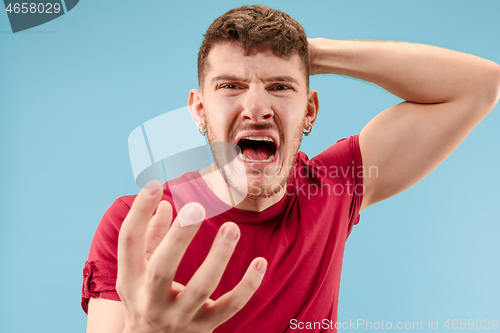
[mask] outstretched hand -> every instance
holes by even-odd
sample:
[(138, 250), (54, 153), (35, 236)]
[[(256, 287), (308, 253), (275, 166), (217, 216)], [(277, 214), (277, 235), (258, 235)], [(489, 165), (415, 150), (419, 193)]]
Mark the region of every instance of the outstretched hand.
[[(187, 248), (199, 229), (205, 217), (205, 211), (202, 205), (195, 203), (189, 203), (183, 207), (172, 224), (172, 206), (166, 201), (160, 201), (162, 196), (162, 185), (158, 182), (150, 182), (137, 196), (120, 230), (118, 244), (118, 272), (116, 288), (126, 312), (124, 332), (144, 333), (149, 332), (210, 332), (233, 316), (245, 305), (255, 292), (262, 281), (267, 265), (265, 258), (257, 258), (253, 260), (242, 279), (234, 289), (215, 300), (209, 298), (216, 288), (240, 237), (239, 227), (234, 222), (226, 222), (221, 227), (204, 262), (185, 287), (174, 281), (175, 274)], [(152, 216), (157, 207), (156, 215)]]

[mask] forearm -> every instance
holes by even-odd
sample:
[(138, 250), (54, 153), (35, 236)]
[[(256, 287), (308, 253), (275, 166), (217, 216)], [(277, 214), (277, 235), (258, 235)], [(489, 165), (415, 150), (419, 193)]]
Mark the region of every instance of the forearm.
[(498, 99), (500, 76), (500, 66), (490, 61), (472, 55), (427, 45), (398, 42), (372, 41), (343, 41), (318, 38), (310, 40), (311, 51), (311, 75), (328, 73), (345, 75), (357, 78), (377, 84), (393, 94), (407, 101), (422, 103), (437, 103), (448, 102), (467, 98), (484, 99), (493, 103)]

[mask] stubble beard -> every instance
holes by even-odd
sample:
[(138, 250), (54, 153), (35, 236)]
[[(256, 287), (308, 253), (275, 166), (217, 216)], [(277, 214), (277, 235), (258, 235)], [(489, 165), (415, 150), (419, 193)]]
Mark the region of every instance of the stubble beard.
[[(222, 145), (213, 144), (218, 142), (213, 139), (214, 130), (206, 114), (205, 119), (208, 140), (211, 148), (214, 161), (226, 184), (234, 191), (243, 196), (251, 200), (257, 200), (269, 198), (282, 192), (285, 188), (291, 175), (302, 139), (302, 123), (297, 127), (293, 136), (292, 143), (294, 152), (284, 164), (283, 169), (279, 170), (281, 181), (277, 184), (260, 183), (260, 186), (255, 186), (250, 179), (253, 177), (260, 177), (265, 170), (256, 169), (247, 171), (247, 176), (245, 181), (231, 173), (226, 172), (224, 166), (228, 164), (227, 158), (232, 152), (228, 153), (222, 147), (234, 147), (230, 144)], [(275, 179), (276, 172), (270, 174), (275, 176), (271, 179)]]

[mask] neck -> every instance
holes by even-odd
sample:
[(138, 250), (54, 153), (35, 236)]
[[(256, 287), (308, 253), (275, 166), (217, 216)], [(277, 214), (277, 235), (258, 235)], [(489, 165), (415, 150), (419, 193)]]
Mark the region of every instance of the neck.
[(214, 172), (215, 170), (213, 163), (212, 165), (200, 171), (201, 176), (205, 182), (217, 197), (226, 204), (233, 207), (243, 210), (260, 212), (272, 206), (281, 200), (285, 194), (285, 189), (283, 189), (277, 194), (267, 198), (257, 199), (251, 199), (247, 197), (243, 197), (238, 193), (230, 188), (227, 184), (219, 171)]

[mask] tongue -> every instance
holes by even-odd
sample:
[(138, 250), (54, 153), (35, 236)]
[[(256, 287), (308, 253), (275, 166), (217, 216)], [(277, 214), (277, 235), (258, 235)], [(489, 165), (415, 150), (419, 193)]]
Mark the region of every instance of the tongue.
[(258, 147), (255, 151), (254, 149), (250, 147), (245, 146), (243, 147), (242, 148), (242, 154), (246, 157), (253, 160), (266, 160), (269, 158), (270, 154), (270, 148), (266, 146), (264, 146)]

